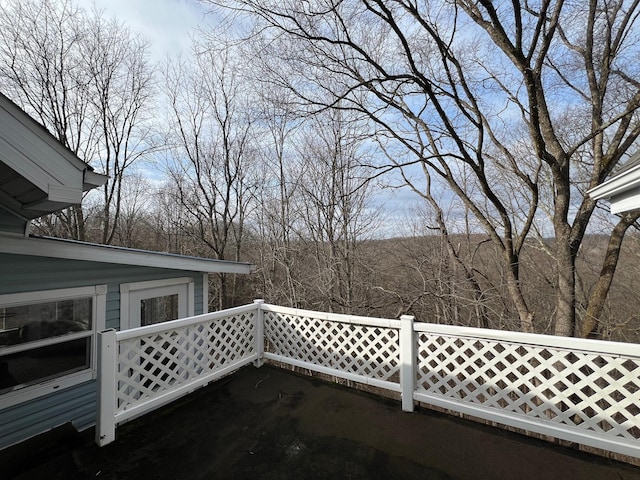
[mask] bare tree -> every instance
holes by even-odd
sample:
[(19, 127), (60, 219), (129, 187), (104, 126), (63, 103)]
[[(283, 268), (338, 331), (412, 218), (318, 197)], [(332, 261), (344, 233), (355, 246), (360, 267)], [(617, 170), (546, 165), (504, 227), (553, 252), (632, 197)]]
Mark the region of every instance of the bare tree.
[[(252, 136), (253, 126), (248, 110), (250, 104), (240, 88), (241, 82), (238, 64), (233, 61), (232, 51), (209, 44), (195, 44), (195, 64), (192, 69), (181, 63), (168, 67), (166, 74), (166, 90), (171, 111), (169, 142), (172, 146), (168, 170), (177, 194), (176, 202), (187, 209), (191, 220), (184, 233), (198, 240), (214, 258), (240, 260), (244, 237), (245, 223), (255, 188)], [(233, 278), (230, 286), (227, 275), (219, 274), (216, 295), (219, 309), (234, 303)]]
[(370, 202), (373, 190), (364, 165), (370, 162), (366, 124), (351, 113), (336, 110), (310, 114), (296, 105), (297, 99), (285, 90), (280, 90), (263, 81), (265, 77), (259, 74), (270, 67), (264, 64), (261, 69), (254, 69), (253, 86), (260, 94), (256, 104), (256, 121), (260, 126), (261, 165), (262, 179), (258, 193), (259, 201), (252, 224), (258, 243), (255, 256), (261, 281), (261, 294), (267, 299), (294, 306), (365, 313), (372, 310), (365, 298), (369, 288), (363, 268), (365, 255), (361, 247), (375, 229), (377, 212)]
[(369, 171), (361, 166), (368, 163), (367, 147), (364, 141), (366, 130), (359, 119), (342, 110), (330, 110), (308, 118), (304, 126), (304, 133), (299, 146), (301, 162), (304, 167), (300, 187), (301, 198), (300, 203), (304, 213), (304, 222), (301, 240), (313, 254), (310, 259), (315, 263), (313, 287), (318, 294), (315, 307), (346, 312), (357, 310), (361, 312), (365, 306), (359, 303), (364, 297), (358, 285), (365, 281), (363, 272), (357, 270), (362, 257), (358, 255), (359, 245), (370, 237), (376, 225), (376, 209), (371, 203), (372, 185), (367, 178)]
[(256, 193), (259, 202), (253, 227), (257, 238), (255, 261), (258, 267), (256, 274), (261, 278), (260, 295), (272, 301), (295, 307), (303, 307), (305, 300), (300, 269), (304, 260), (302, 254), (303, 247), (300, 241), (301, 224), (303, 220), (299, 203), (301, 197), (302, 169), (295, 147), (303, 119), (289, 108), (291, 101), (290, 95), (285, 91), (274, 89), (260, 90), (260, 83), (257, 78), (255, 84), (261, 95), (256, 109), (257, 119), (262, 126), (260, 157), (263, 174)]
[(194, 254), (194, 247), (191, 240), (188, 236), (191, 215), (187, 208), (176, 200), (180, 198), (180, 190), (174, 179), (168, 178), (155, 189), (150, 208), (152, 241), (152, 250), (183, 254)]
[(116, 233), (115, 242), (121, 246), (135, 248), (157, 249), (151, 242), (150, 234), (153, 226), (151, 222), (152, 203), (154, 196), (154, 187), (141, 173), (134, 173), (123, 178), (120, 187), (121, 204), (120, 213), (117, 220), (118, 224), (114, 229)]
[[(124, 25), (114, 19), (108, 20), (99, 12), (88, 12), (77, 7), (70, 0), (7, 0), (0, 8), (0, 84), (4, 92), (41, 123), (59, 140), (78, 156), (111, 177), (102, 190), (100, 235), (95, 240), (112, 243), (121, 209), (122, 179), (132, 163), (146, 151), (145, 138), (147, 134), (145, 112), (151, 101), (153, 72), (146, 57), (147, 46), (141, 38), (133, 35)], [(56, 220), (45, 220), (41, 225), (45, 230), (57, 224), (56, 234), (84, 240), (88, 234), (85, 227), (86, 213), (80, 206), (62, 213)]]
[(91, 159), (101, 172), (111, 177), (102, 190), (102, 243), (111, 244), (116, 234), (123, 205), (123, 182), (133, 163), (150, 151), (149, 108), (153, 99), (153, 71), (147, 59), (147, 43), (138, 37), (133, 37), (128, 29), (115, 19), (106, 21), (101, 15), (95, 14), (89, 20), (87, 34), (92, 37), (85, 48), (84, 64), (90, 79), (91, 103), (93, 114), (97, 119), (95, 130), (98, 136), (97, 155)]
[[(474, 217), (500, 253), (508, 295), (518, 315), (522, 331), (534, 331), (538, 325), (526, 295), (521, 272), (521, 256), (527, 240), (546, 228), (541, 210), (548, 210), (554, 241), (549, 247), (554, 259), (553, 283), (556, 293), (553, 331), (559, 335), (585, 335), (576, 325), (576, 257), (596, 205), (584, 192), (602, 181), (636, 143), (640, 130), (637, 111), (640, 101), (637, 65), (638, 1), (591, 1), (574, 3), (557, 0), (544, 0), (533, 5), (527, 2), (458, 1), (415, 2), (372, 0), (325, 0), (305, 3), (262, 0), (232, 0), (222, 3), (238, 12), (250, 15), (256, 22), (255, 34), (269, 37), (273, 82), (289, 87), (301, 100), (319, 109), (332, 108), (352, 109), (367, 115), (378, 128), (381, 143), (397, 142), (410, 156), (387, 164), (391, 168), (408, 168), (411, 161), (423, 165), (432, 181), (444, 182)], [(615, 227), (608, 260), (602, 272), (611, 271), (627, 226), (637, 217), (635, 213)], [(596, 317), (609, 288), (605, 281), (590, 298), (590, 309)]]

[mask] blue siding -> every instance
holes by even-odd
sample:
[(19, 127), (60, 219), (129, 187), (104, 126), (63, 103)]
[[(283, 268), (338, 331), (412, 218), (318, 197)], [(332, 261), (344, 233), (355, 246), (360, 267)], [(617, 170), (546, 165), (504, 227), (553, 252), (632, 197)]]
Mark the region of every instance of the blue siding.
[(108, 287), (106, 302), (106, 313), (105, 328), (110, 329), (108, 328), (118, 329), (120, 326), (120, 297), (119, 284), (109, 284)]
[(202, 282), (203, 275), (199, 274), (194, 276), (194, 314), (199, 315), (203, 313), (203, 280)]
[[(202, 273), (157, 268), (110, 264), (86, 261), (57, 259), (31, 256), (0, 254), (0, 294), (3, 294), (107, 284), (106, 328), (120, 328), (120, 284), (189, 276), (193, 278), (195, 287), (195, 314), (202, 314)], [(0, 410), (0, 449), (16, 443), (64, 424), (70, 422), (79, 430), (92, 426), (95, 422), (96, 412), (96, 383), (92, 381), (12, 407)]]
[(78, 429), (87, 428), (88, 424), (95, 423), (96, 393), (96, 382), (89, 382), (60, 391), (53, 394), (2, 410), (0, 414), (0, 448), (6, 447), (69, 422), (73, 423)]

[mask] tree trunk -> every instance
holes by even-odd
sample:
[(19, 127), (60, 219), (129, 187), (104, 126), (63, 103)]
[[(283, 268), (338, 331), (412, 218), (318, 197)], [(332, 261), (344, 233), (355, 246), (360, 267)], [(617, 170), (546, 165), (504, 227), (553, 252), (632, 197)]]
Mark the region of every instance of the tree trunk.
[(599, 278), (589, 295), (587, 311), (579, 329), (576, 329), (576, 335), (584, 338), (589, 337), (600, 337), (599, 326), (604, 305), (610, 288), (620, 255), (621, 248), (625, 233), (630, 226), (640, 218), (640, 211), (635, 210), (622, 215), (620, 220), (614, 228), (610, 237)]
[(534, 320), (534, 314), (529, 309), (523, 296), (520, 286), (518, 270), (518, 259), (514, 257), (512, 253), (505, 249), (504, 254), (507, 259), (507, 264), (511, 266), (507, 271), (507, 287), (511, 298), (514, 303), (519, 318), (521, 330), (522, 332), (531, 333), (535, 332), (533, 324)]
[[(556, 301), (556, 310), (555, 335), (564, 336), (573, 336), (575, 328), (575, 256), (569, 243), (569, 235), (556, 234), (556, 266), (557, 270), (556, 275), (557, 280)], [(570, 228), (566, 227), (559, 230), (563, 233)]]

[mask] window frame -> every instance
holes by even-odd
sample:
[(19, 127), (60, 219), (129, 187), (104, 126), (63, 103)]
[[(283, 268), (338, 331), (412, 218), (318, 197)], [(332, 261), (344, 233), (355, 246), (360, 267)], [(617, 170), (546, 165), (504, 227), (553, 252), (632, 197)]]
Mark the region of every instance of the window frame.
[(129, 283), (120, 284), (120, 322), (119, 329), (122, 331), (137, 327), (131, 325), (130, 312), (131, 301), (139, 301), (141, 295), (150, 295), (146, 298), (176, 294), (180, 295), (185, 292), (180, 290), (186, 288), (186, 303), (187, 317), (193, 316), (195, 311), (195, 283), (193, 277), (177, 277), (173, 278)]
[(5, 308), (40, 303), (86, 298), (92, 298), (92, 326), (90, 330), (63, 335), (5, 347), (0, 350), (0, 360), (3, 356), (85, 338), (89, 338), (91, 343), (91, 351), (89, 357), (89, 368), (52, 378), (8, 392), (0, 394), (2, 409), (28, 401), (77, 385), (97, 379), (97, 332), (105, 329), (107, 285), (89, 286), (16, 293), (10, 294), (0, 294), (0, 307)]

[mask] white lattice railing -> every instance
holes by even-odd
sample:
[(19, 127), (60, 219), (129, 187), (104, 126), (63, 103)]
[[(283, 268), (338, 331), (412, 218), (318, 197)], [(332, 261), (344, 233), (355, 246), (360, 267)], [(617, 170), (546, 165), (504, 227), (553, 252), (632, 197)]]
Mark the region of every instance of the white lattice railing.
[(417, 341), (417, 387), (414, 394), (416, 400), (522, 429), (640, 458), (640, 345), (479, 329), (416, 323), (414, 327)]
[(115, 424), (150, 410), (253, 361), (258, 365), (265, 358), (402, 393), (402, 409), (412, 411), (417, 401), (545, 435), (640, 458), (640, 345), (417, 323), (409, 316), (394, 320), (350, 316), (279, 307), (257, 301), (253, 305), (128, 331), (102, 333), (100, 382), (101, 388), (97, 433), (98, 443), (105, 444), (115, 439)]
[(101, 446), (115, 440), (115, 425), (150, 411), (225, 375), (258, 358), (257, 334), (260, 330), (256, 305), (249, 305), (219, 312), (118, 332), (111, 330), (100, 333), (99, 397), (96, 439)]
[(335, 376), (400, 392), (400, 321), (350, 316), (279, 307), (271, 305), (263, 305), (265, 351), (264, 358), (281, 362)]

